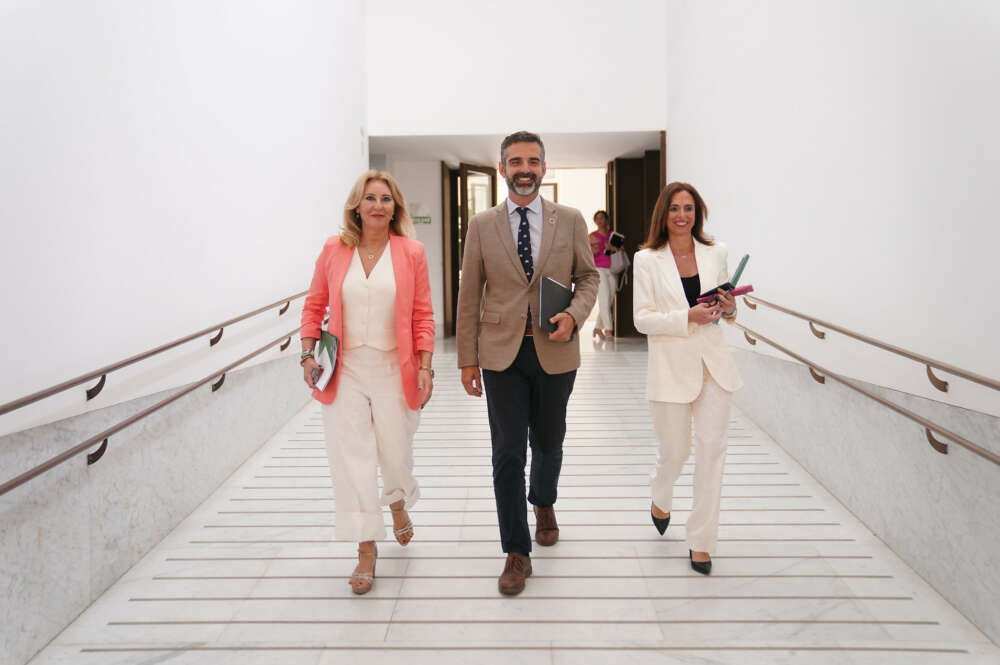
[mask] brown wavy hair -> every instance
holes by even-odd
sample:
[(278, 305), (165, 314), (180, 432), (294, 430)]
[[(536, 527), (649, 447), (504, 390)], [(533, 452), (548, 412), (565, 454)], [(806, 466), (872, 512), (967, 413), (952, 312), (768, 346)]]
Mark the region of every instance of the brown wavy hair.
[(708, 209), (703, 199), (694, 187), (688, 183), (678, 182), (672, 182), (661, 191), (653, 210), (648, 238), (642, 248), (659, 249), (668, 244), (669, 234), (667, 223), (667, 218), (671, 200), (678, 192), (687, 191), (695, 201), (695, 221), (692, 231), (693, 238), (704, 245), (714, 245), (713, 240), (703, 232), (704, 221), (708, 216)]
[(405, 199), (396, 181), (387, 171), (368, 170), (361, 175), (351, 189), (344, 207), (343, 228), (340, 235), (341, 242), (348, 247), (355, 247), (359, 244), (362, 232), (362, 226), (360, 218), (356, 216), (367, 184), (372, 180), (382, 180), (390, 190), (394, 204), (394, 213), (389, 227), (390, 232), (403, 237), (415, 237), (415, 230), (407, 209)]

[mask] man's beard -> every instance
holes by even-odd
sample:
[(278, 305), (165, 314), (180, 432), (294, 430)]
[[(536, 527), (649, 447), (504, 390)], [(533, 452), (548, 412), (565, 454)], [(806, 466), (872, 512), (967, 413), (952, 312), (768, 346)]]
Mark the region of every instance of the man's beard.
[[(520, 196), (531, 196), (539, 191), (541, 184), (541, 179), (532, 174), (515, 174), (514, 176), (505, 178), (509, 190), (513, 191)], [(530, 184), (515, 184), (515, 178), (526, 175), (534, 179)]]

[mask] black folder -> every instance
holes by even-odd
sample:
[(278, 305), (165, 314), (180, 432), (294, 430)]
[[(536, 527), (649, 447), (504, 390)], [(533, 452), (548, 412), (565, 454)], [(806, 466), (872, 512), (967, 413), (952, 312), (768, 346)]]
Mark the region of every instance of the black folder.
[(557, 326), (548, 320), (568, 308), (572, 300), (573, 291), (557, 281), (547, 276), (543, 276), (540, 282), (539, 291), (539, 301), (538, 314), (539, 318), (537, 329), (550, 333), (556, 330)]

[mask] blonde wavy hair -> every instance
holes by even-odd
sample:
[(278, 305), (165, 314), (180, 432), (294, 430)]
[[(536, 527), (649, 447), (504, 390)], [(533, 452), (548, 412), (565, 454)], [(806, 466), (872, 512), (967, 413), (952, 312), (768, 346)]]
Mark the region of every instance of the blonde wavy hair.
[(362, 232), (362, 224), (357, 212), (363, 197), (365, 188), (371, 180), (382, 180), (389, 187), (394, 203), (394, 212), (389, 228), (390, 232), (403, 237), (411, 237), (415, 236), (415, 230), (411, 219), (406, 207), (405, 199), (396, 181), (387, 171), (368, 170), (362, 174), (352, 187), (344, 207), (343, 228), (340, 237), (342, 244), (354, 248), (359, 244)]

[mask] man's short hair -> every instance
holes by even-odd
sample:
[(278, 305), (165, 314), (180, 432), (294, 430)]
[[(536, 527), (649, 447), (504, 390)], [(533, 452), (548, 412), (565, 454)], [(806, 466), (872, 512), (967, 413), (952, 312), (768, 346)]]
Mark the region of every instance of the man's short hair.
[(503, 139), (501, 146), (501, 163), (506, 164), (506, 152), (508, 147), (512, 144), (522, 142), (537, 143), (541, 149), (541, 158), (543, 163), (545, 160), (545, 150), (544, 145), (540, 137), (534, 133), (526, 131), (519, 131), (509, 135)]

